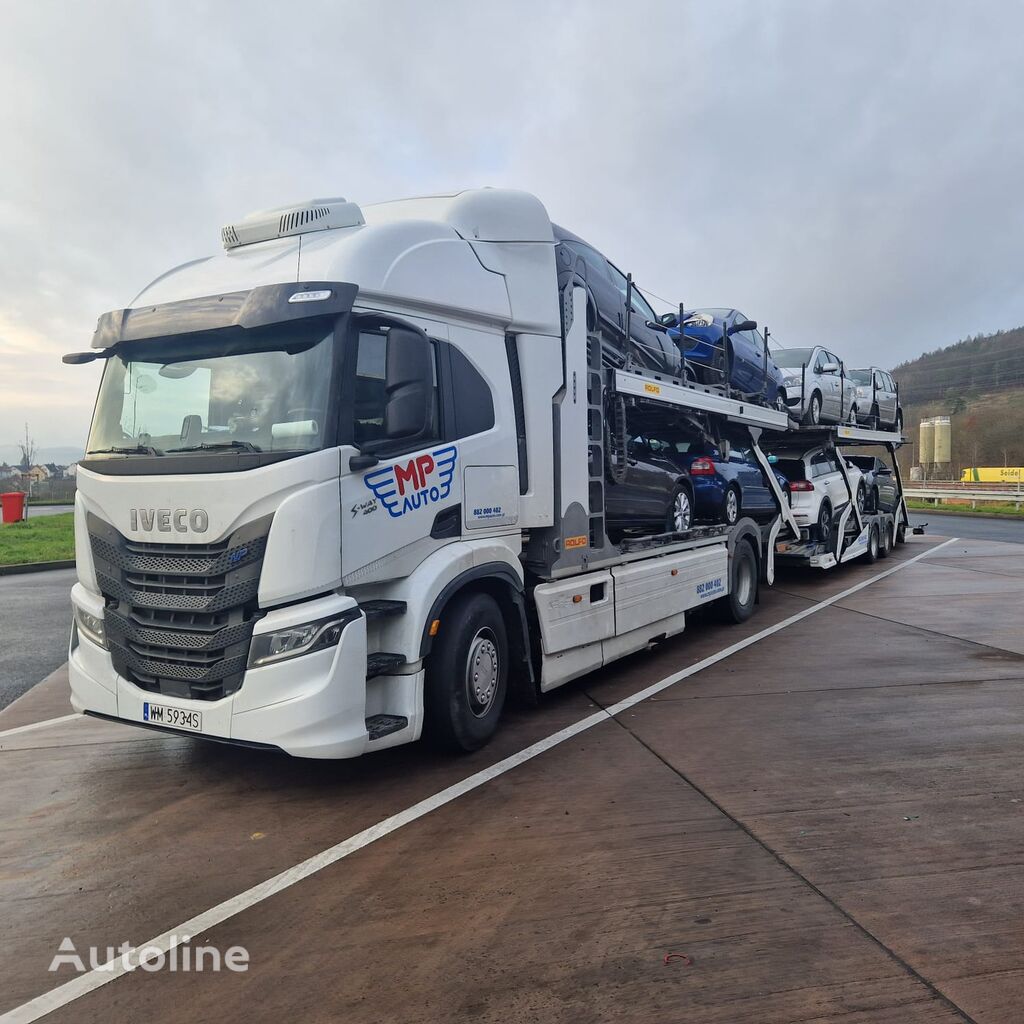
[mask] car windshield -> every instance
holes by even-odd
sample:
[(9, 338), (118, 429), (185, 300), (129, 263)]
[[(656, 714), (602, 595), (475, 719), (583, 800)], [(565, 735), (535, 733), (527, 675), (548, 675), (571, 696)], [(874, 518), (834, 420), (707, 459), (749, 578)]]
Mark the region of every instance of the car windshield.
[(854, 369), (849, 372), (849, 376), (856, 384), (865, 385), (870, 385), (872, 381), (872, 374), (870, 370), (864, 369)]
[(800, 367), (808, 364), (812, 357), (814, 350), (809, 348), (778, 349), (772, 354), (776, 364), (780, 367)]
[(101, 382), (86, 454), (153, 455), (233, 449), (241, 451), (311, 451), (324, 445), (333, 352), (331, 325), (307, 322), (300, 325), (279, 325), (239, 334), (218, 333), (168, 339), (122, 343), (107, 361)]

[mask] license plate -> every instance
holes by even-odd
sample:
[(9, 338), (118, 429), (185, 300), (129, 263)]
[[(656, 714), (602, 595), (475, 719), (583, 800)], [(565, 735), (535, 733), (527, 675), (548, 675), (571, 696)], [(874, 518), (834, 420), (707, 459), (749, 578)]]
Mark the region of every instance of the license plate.
[(144, 702), (143, 707), (143, 719), (146, 723), (193, 731), (202, 731), (202, 713), (197, 711), (185, 710), (179, 708)]

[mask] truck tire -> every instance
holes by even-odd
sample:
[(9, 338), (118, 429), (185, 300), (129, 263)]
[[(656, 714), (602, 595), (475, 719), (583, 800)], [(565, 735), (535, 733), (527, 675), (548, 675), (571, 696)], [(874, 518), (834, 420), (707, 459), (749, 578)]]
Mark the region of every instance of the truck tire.
[(897, 529), (895, 539), (896, 543), (902, 544), (905, 543), (906, 525), (902, 521)]
[(867, 563), (875, 563), (880, 556), (881, 547), (878, 526), (873, 524), (870, 528), (865, 557)]
[(485, 745), (496, 732), (507, 694), (509, 652), (504, 619), (495, 600), (483, 592), (457, 595), (444, 609), (442, 626), (428, 660), (424, 692), (425, 734), (435, 746), (457, 752), (471, 752)]
[(731, 558), (729, 579), (730, 591), (728, 595), (717, 602), (719, 617), (726, 622), (737, 624), (747, 621), (753, 614), (758, 594), (759, 575), (756, 556), (749, 540), (741, 540), (737, 545)]

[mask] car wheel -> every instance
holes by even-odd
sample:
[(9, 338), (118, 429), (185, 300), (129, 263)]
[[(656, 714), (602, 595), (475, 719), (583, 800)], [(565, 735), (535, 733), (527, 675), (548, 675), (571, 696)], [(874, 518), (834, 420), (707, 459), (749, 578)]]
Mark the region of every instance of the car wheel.
[(737, 544), (730, 561), (729, 579), (730, 583), (730, 593), (716, 603), (720, 617), (725, 621), (738, 624), (750, 618), (754, 611), (758, 594), (758, 569), (757, 558), (749, 540), (745, 539)]
[(829, 543), (832, 532), (832, 511), (831, 506), (828, 500), (824, 499), (821, 503), (817, 521), (817, 531), (819, 540), (824, 543)]
[(870, 498), (870, 503), (867, 510), (873, 513), (879, 512), (880, 499), (878, 487), (872, 487)]
[(878, 526), (872, 525), (869, 531), (866, 554), (866, 562), (873, 563), (878, 560), (880, 553), (880, 544)]
[(821, 422), (821, 409), (822, 401), (819, 393), (816, 390), (812, 395), (810, 401), (804, 420), (805, 425), (818, 426)]
[(848, 424), (856, 426), (857, 424), (857, 409), (856, 405), (852, 405), (849, 413)]
[(687, 486), (679, 483), (673, 493), (666, 518), (665, 527), (665, 532), (673, 533), (684, 533), (691, 529), (693, 516), (691, 495)]
[(856, 497), (856, 503), (858, 511), (863, 515), (865, 511), (867, 502), (866, 495), (866, 489), (862, 481), (858, 486)]
[(741, 508), (741, 504), (739, 492), (734, 486), (730, 486), (727, 490), (723, 500), (722, 513), (722, 518), (725, 523), (730, 526), (734, 526), (740, 517)]
[(469, 752), (484, 746), (496, 732), (507, 694), (508, 651), (507, 636), (502, 614), (495, 600), (485, 593), (470, 593), (455, 597), (444, 610), (441, 629), (428, 660), (424, 695), (425, 733), (437, 745), (450, 750)]
[(872, 408), (869, 420), (869, 425), (870, 429), (877, 430), (880, 428), (880, 419), (878, 407), (876, 404)]
[(903, 416), (902, 411), (898, 411), (897, 414), (895, 426), (895, 430), (898, 435), (902, 436), (903, 432)]

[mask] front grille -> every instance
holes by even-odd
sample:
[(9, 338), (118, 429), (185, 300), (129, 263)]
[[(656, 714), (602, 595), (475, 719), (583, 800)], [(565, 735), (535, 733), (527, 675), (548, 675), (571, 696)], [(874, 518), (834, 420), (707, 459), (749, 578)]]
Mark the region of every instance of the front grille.
[(271, 516), (247, 524), (222, 541), (209, 545), (152, 543), (129, 540), (104, 521), (90, 514), (87, 523), (98, 582), (107, 604), (105, 619), (108, 644), (116, 671), (145, 690), (163, 695), (212, 701), (238, 691), (243, 679), (254, 625), (258, 616), (257, 595)]

